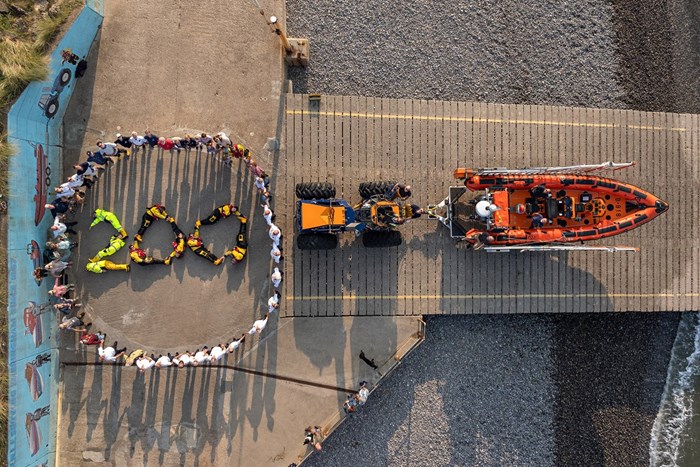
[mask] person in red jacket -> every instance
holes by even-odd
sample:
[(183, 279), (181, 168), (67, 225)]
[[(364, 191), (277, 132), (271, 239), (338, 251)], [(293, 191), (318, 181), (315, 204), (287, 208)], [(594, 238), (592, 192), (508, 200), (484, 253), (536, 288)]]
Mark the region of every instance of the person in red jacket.
[(174, 147), (174, 142), (170, 139), (164, 137), (160, 137), (158, 141), (158, 145), (161, 149), (171, 151)]

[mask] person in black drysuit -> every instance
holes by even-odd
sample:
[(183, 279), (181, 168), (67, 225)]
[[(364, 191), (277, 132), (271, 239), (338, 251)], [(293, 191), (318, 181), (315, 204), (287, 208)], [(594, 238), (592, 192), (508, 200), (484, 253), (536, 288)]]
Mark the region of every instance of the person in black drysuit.
[(206, 218), (201, 220), (196, 221), (195, 226), (197, 229), (202, 225), (209, 225), (213, 224), (217, 222), (222, 218), (226, 218), (233, 214), (239, 216), (240, 214), (237, 206), (230, 204), (225, 204), (214, 209), (210, 215)]

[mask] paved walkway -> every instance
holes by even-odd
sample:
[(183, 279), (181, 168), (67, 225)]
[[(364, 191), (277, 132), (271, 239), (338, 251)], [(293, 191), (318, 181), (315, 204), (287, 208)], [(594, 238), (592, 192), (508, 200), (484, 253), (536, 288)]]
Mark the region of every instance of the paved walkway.
[[(261, 336), (249, 336), (239, 353), (226, 358), (226, 367), (159, 370), (140, 375), (132, 368), (95, 365), (95, 348), (80, 349), (73, 335), (63, 337), (57, 461), (63, 465), (288, 465), (304, 455), (303, 429), (312, 423), (331, 429), (340, 418), (340, 408), (348, 392), (364, 379), (374, 384), (420, 341), (420, 323), (414, 318), (337, 318), (318, 320), (273, 318)], [(163, 154), (156, 151), (121, 159), (101, 177), (78, 216), (79, 248), (74, 253), (75, 269), (69, 273), (96, 328), (108, 333), (108, 341), (156, 352), (191, 350), (237, 337), (265, 313), (271, 292), (269, 242), (250, 178), (244, 166), (229, 168), (204, 154)], [(103, 31), (89, 59), (89, 67), (68, 110), (64, 135), (65, 170), (99, 139), (113, 140), (115, 132), (127, 133), (151, 128), (157, 135), (174, 136), (186, 133), (223, 131), (252, 149), (261, 166), (272, 173), (271, 188), (276, 195), (280, 175), (277, 154), (265, 150), (266, 139), (280, 135), (283, 105), (280, 101), (284, 72), (280, 46), (252, 3), (228, 4), (213, 1), (135, 2), (107, 1)], [(85, 262), (108, 243), (113, 227), (103, 223), (88, 231), (92, 211), (99, 207), (115, 212), (132, 237), (147, 206), (163, 202), (185, 232), (217, 205), (234, 201), (249, 218), (249, 254), (244, 264), (215, 266), (189, 252), (171, 266), (134, 267), (129, 274), (117, 271), (97, 276), (83, 271)], [(233, 218), (201, 230), (212, 251), (218, 255), (231, 246), (239, 224)], [(149, 229), (142, 244), (161, 257), (169, 252), (173, 233), (162, 220)], [(267, 13), (284, 18), (284, 1), (263, 5)], [(380, 365), (377, 372), (358, 359), (361, 349)], [(109, 259), (127, 262), (126, 248)], [(282, 221), (279, 225), (289, 233), (292, 226)]]
[[(399, 357), (419, 343), (417, 319), (411, 317), (349, 318), (303, 319), (282, 319), (269, 325), (259, 339), (250, 337), (241, 350), (225, 361), (227, 367), (150, 370), (143, 376), (134, 369), (107, 365), (89, 366), (65, 366), (62, 371), (62, 381), (58, 452), (60, 465), (197, 465), (286, 466), (308, 453), (302, 445), (305, 427), (312, 424), (330, 428), (340, 419), (341, 407), (349, 391), (356, 390), (359, 381), (366, 380), (373, 385), (398, 362), (393, 357), (398, 349)], [(379, 371), (374, 371), (357, 357), (362, 350), (379, 365)], [(76, 355), (78, 361), (93, 361), (91, 348), (87, 355)]]

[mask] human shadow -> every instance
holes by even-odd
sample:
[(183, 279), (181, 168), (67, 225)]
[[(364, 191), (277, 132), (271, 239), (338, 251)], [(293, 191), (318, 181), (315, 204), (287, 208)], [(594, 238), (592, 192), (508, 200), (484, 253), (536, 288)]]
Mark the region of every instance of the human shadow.
[(111, 372), (112, 382), (111, 390), (106, 415), (103, 419), (102, 433), (104, 438), (105, 448), (105, 459), (110, 459), (112, 447), (118, 439), (121, 422), (123, 415), (120, 416), (121, 402), (121, 390), (122, 368), (115, 366), (110, 366), (109, 371)]

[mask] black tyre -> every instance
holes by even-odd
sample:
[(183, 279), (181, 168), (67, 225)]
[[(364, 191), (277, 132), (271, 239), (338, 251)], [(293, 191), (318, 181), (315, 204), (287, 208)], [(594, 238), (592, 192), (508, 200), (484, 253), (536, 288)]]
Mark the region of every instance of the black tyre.
[(363, 200), (368, 199), (376, 195), (383, 195), (393, 187), (397, 183), (392, 181), (380, 181), (376, 182), (364, 182), (359, 185), (359, 191), (360, 195)]
[(397, 231), (368, 231), (363, 234), (362, 239), (363, 245), (368, 248), (384, 248), (400, 246), (402, 243), (401, 233)]
[(296, 185), (296, 197), (303, 200), (322, 199), (334, 198), (336, 194), (335, 188), (332, 184), (325, 182), (312, 182), (310, 183), (300, 183)]
[(315, 233), (309, 233), (305, 234), (301, 234), (297, 236), (297, 247), (301, 250), (331, 250), (336, 248), (338, 244), (338, 240), (337, 236), (333, 234)]
[(72, 76), (70, 69), (65, 68), (60, 71), (59, 78), (59, 82), (61, 86), (62, 87), (63, 87), (68, 84)]
[(45, 115), (47, 118), (51, 118), (58, 112), (59, 106), (58, 96), (51, 96), (53, 97), (49, 98), (46, 104), (45, 111)]

